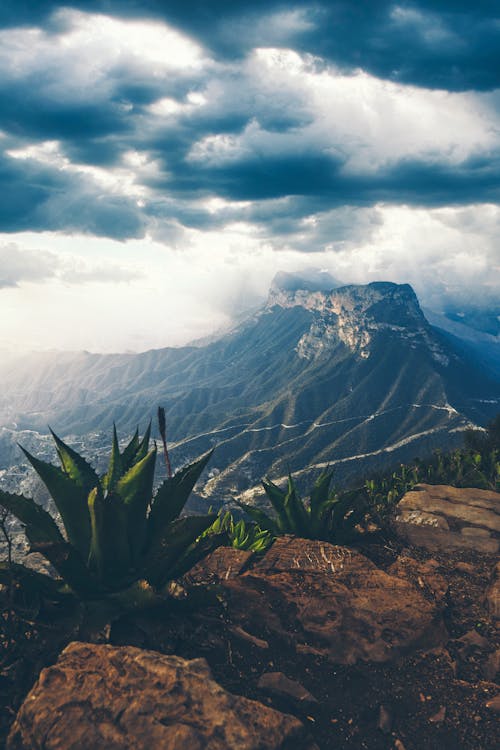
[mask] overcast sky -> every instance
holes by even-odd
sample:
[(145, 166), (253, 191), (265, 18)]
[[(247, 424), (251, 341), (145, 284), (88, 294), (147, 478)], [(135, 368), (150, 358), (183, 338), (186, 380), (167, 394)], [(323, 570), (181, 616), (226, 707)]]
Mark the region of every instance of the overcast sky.
[(227, 324), (232, 315), (259, 302), (276, 271), (320, 267), (346, 283), (385, 280), (412, 283), (424, 305), (434, 307), (500, 303), (500, 6), (497, 0), (387, 2), (383, 0), (251, 1), (231, 0), (45, 2), (41, 0), (1, 0), (0, 15), (0, 349), (84, 348), (95, 351), (137, 350), (183, 343)]

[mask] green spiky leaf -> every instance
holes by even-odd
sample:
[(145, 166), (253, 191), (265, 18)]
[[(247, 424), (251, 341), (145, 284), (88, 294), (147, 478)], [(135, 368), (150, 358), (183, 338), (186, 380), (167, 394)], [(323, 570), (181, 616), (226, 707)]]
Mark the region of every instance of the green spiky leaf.
[(151, 421), (150, 421), (147, 428), (142, 440), (140, 442), (136, 453), (134, 458), (134, 462), (137, 462), (141, 460), (146, 456), (149, 451), (149, 445), (151, 433)]
[(145, 540), (148, 508), (151, 501), (156, 458), (156, 447), (140, 461), (134, 464), (129, 470), (116, 484), (115, 492), (122, 500), (127, 510), (128, 539), (134, 565), (138, 566)]
[(312, 520), (320, 519), (324, 511), (325, 506), (328, 502), (329, 498), (329, 489), (334, 471), (330, 470), (321, 472), (321, 473), (315, 482), (310, 497), (310, 511)]
[(99, 480), (97, 473), (91, 465), (77, 452), (65, 443), (57, 436), (53, 430), (49, 428), (52, 436), (54, 440), (63, 471), (79, 486), (85, 491), (86, 495), (98, 484)]
[(63, 470), (51, 464), (34, 457), (25, 449), (20, 446), (29, 461), (46, 486), (61, 516), (68, 539), (85, 559), (88, 554), (90, 545), (90, 521), (87, 504), (88, 493), (85, 487)]
[(138, 428), (137, 428), (133, 436), (122, 453), (122, 462), (123, 470), (126, 471), (132, 466), (136, 459), (136, 455), (140, 444)]
[[(185, 557), (190, 553), (194, 552), (191, 548), (214, 521), (216, 517), (214, 514), (203, 516), (187, 516), (174, 521), (165, 529), (162, 537), (156, 548), (152, 550), (146, 559), (145, 567), (147, 580), (155, 586), (161, 586), (170, 578), (177, 576), (185, 564)], [(206, 536), (197, 543), (201, 545), (200, 550), (208, 549), (213, 543), (205, 540), (210, 540), (210, 536)], [(189, 561), (193, 558), (190, 554)]]
[(299, 536), (310, 537), (309, 519), (305, 508), (301, 500), (298, 495), (295, 484), (290, 474), (288, 480), (288, 487), (284, 503), (284, 506), (288, 522), (289, 531)]
[(32, 551), (40, 553), (50, 562), (57, 572), (74, 593), (83, 599), (98, 598), (106, 593), (99, 581), (89, 570), (84, 561), (76, 549), (66, 541), (61, 542), (38, 543), (32, 545)]
[(116, 428), (113, 424), (113, 437), (110, 461), (108, 471), (103, 478), (102, 483), (104, 489), (111, 490), (113, 489), (116, 483), (123, 473), (123, 465), (122, 456), (120, 452)]
[(21, 564), (4, 562), (0, 562), (0, 583), (8, 585), (13, 581), (19, 584), (22, 588), (22, 593), (30, 599), (36, 596), (54, 601), (59, 601), (68, 596), (68, 590), (64, 591), (64, 586), (60, 579), (55, 579), (45, 573), (41, 573)]
[(159, 488), (153, 500), (148, 522), (148, 539), (151, 546), (155, 548), (163, 536), (165, 528), (180, 515), (195, 485), (212, 454), (213, 449), (196, 461), (188, 465), (179, 471), (172, 477), (165, 480)]
[(270, 532), (273, 536), (277, 536), (283, 533), (276, 520), (273, 519), (260, 509), (248, 504), (242, 502), (238, 502), (239, 507), (246, 513), (264, 530)]
[(16, 517), (25, 527), (25, 531), (30, 544), (54, 542), (64, 542), (64, 539), (57, 525), (49, 513), (45, 510), (32, 499), (24, 496), (10, 493), (0, 490), (0, 504)]
[(97, 574), (110, 590), (119, 589), (131, 577), (132, 560), (128, 537), (127, 509), (119, 496), (109, 493), (105, 497), (99, 487), (90, 492), (88, 503), (92, 526), (92, 534), (89, 561), (89, 568)]
[(276, 525), (277, 529), (280, 533), (286, 533), (291, 530), (289, 528), (289, 523), (285, 507), (286, 492), (282, 490), (268, 478), (261, 481), (265, 491), (277, 515)]

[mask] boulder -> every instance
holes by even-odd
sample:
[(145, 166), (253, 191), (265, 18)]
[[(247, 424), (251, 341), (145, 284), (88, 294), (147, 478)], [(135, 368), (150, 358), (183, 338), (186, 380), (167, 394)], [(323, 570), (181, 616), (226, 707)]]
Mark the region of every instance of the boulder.
[(185, 575), (183, 580), (189, 584), (199, 584), (214, 583), (236, 577), (247, 567), (254, 554), (252, 551), (235, 549), (235, 548), (221, 546), (216, 549), (209, 555), (199, 562)]
[(440, 617), (439, 602), (427, 599), (407, 578), (382, 571), (363, 555), (352, 549), (322, 542), (281, 536), (258, 564), (238, 577), (223, 582), (230, 619), (252, 634), (269, 641), (277, 637), (298, 653), (320, 655), (335, 663), (352, 664), (358, 661), (383, 662), (393, 659), (411, 648), (438, 645), (447, 636)]
[(500, 494), (496, 492), (472, 488), (461, 489), (449, 486), (420, 484), (406, 494), (398, 504), (394, 523), (394, 531), (409, 544), (420, 546), (432, 551), (472, 549), (485, 554), (496, 554), (500, 548)]
[(399, 556), (393, 564), (389, 567), (388, 572), (392, 575), (406, 578), (421, 590), (426, 598), (430, 598), (444, 606), (445, 598), (449, 588), (447, 583), (443, 576), (435, 571), (440, 565), (434, 560), (419, 561), (405, 554)]
[(307, 738), (305, 728), (297, 719), (245, 698), (232, 695), (215, 682), (204, 659), (189, 660), (130, 647), (116, 647), (73, 642), (63, 651), (55, 665), (43, 670), (38, 681), (21, 706), (7, 742), (7, 750), (133, 750), (149, 750), (156, 748), (171, 750), (279, 750), (291, 749), (318, 750)]

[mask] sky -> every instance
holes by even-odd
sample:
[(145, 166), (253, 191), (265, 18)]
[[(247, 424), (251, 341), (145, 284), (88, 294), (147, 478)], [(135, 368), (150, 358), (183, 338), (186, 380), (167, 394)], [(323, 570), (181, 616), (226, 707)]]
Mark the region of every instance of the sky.
[(422, 0), (395, 2), (383, 0), (277, 0), (89, 1), (1, 0), (0, 15), (0, 350), (85, 349), (92, 351), (136, 351), (185, 343), (226, 327), (234, 317), (262, 302), (275, 272), (326, 269), (345, 284), (384, 280), (413, 284), (422, 304), (437, 311), (500, 304), (500, 7), (498, 0)]

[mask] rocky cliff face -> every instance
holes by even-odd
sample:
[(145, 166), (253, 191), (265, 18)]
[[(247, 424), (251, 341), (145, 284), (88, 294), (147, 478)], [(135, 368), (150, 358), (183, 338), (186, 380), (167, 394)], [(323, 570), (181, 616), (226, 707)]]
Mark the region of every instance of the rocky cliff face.
[(329, 291), (287, 290), (275, 285), (271, 290), (267, 304), (268, 309), (276, 306), (286, 309), (299, 306), (314, 313), (314, 318), (309, 329), (298, 342), (296, 350), (300, 357), (311, 359), (327, 354), (339, 341), (363, 358), (369, 358), (374, 336), (388, 331), (395, 332), (403, 339), (408, 340), (414, 349), (420, 342), (429, 347), (437, 362), (447, 365), (448, 359), (442, 348), (433, 339), (431, 329), (423, 314), (413, 289), (407, 284), (400, 285), (384, 282), (376, 282), (363, 286), (349, 285)]

